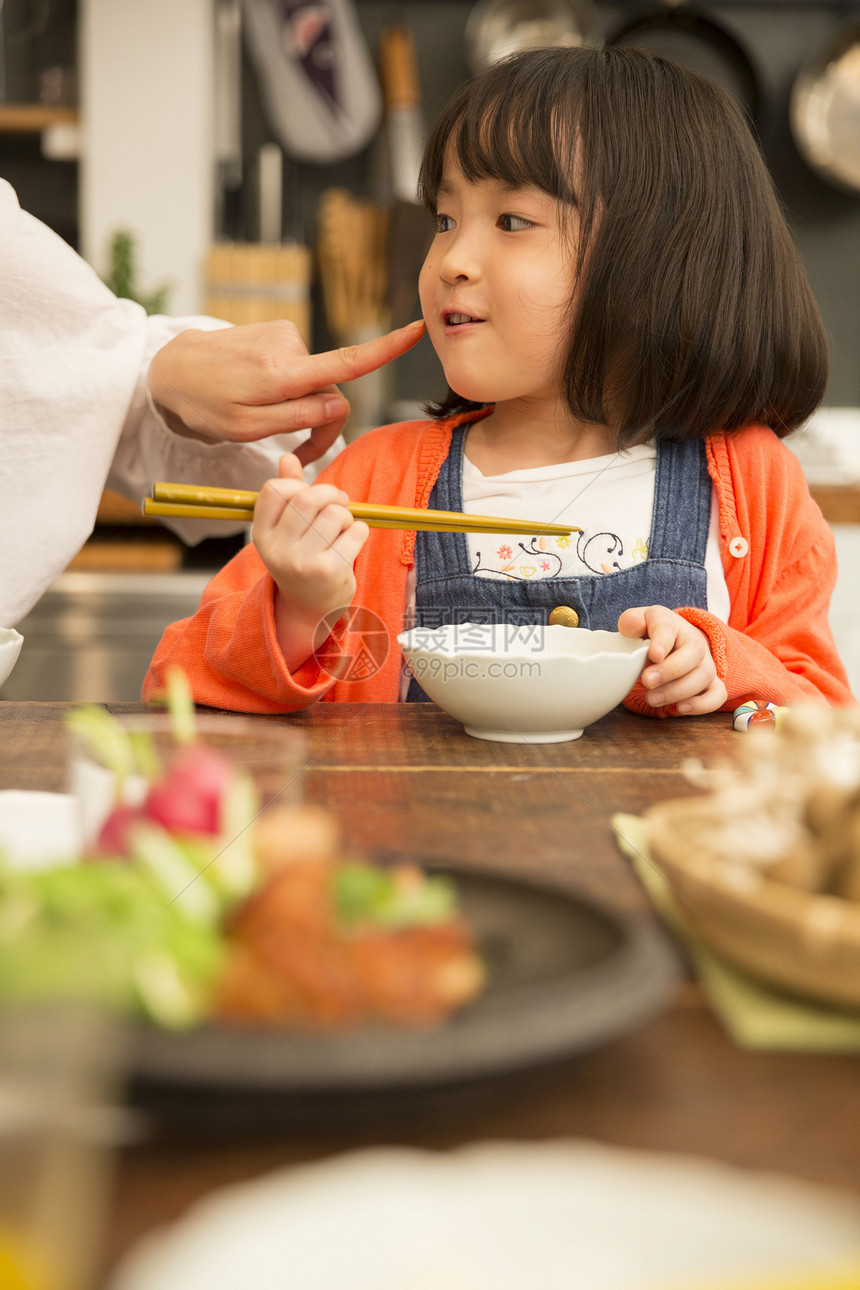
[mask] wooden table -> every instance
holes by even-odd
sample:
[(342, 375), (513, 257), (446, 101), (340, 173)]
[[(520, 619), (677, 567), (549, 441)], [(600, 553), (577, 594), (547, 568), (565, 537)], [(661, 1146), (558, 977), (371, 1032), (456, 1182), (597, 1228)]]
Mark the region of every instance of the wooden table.
[[(637, 1032), (554, 1070), (551, 1078), (500, 1098), (478, 1098), (454, 1120), (441, 1100), (435, 1117), (344, 1133), (342, 1125), (307, 1137), (269, 1135), (265, 1141), (197, 1142), (161, 1135), (121, 1151), (106, 1259), (110, 1266), (141, 1233), (182, 1213), (191, 1201), (211, 1189), (289, 1163), (310, 1160), (370, 1142), (399, 1142), (438, 1148), (489, 1138), (542, 1140), (571, 1134), (632, 1147), (693, 1153), (860, 1189), (860, 1061), (854, 1057), (741, 1052), (728, 1040), (692, 983), (685, 983), (667, 1012)], [(615, 811), (640, 812), (655, 800), (689, 792), (679, 768), (684, 757), (728, 755), (739, 740), (725, 715), (658, 722), (617, 711), (589, 729), (579, 742), (525, 747), (469, 739), (460, 726), (432, 705), (324, 705), (289, 719), (307, 733), (310, 752), (304, 796), (337, 811), (352, 848), (374, 857), (405, 855), (545, 876), (642, 919), (653, 916), (638, 884), (617, 849), (608, 820)], [(63, 704), (0, 704), (0, 787), (64, 788)]]

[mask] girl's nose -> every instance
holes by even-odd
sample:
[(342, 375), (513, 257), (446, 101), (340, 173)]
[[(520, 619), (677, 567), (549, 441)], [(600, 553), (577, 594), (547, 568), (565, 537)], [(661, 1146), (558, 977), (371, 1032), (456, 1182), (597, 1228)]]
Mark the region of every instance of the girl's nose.
[(472, 240), (462, 236), (453, 238), (447, 242), (439, 263), (440, 277), (447, 283), (466, 280), (472, 281), (480, 276), (480, 256)]

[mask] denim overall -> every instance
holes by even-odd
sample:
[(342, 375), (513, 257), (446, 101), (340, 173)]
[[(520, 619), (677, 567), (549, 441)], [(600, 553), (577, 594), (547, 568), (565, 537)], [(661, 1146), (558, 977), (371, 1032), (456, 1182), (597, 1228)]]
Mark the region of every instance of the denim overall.
[[(415, 626), (434, 628), (445, 623), (545, 623), (556, 606), (569, 606), (578, 613), (580, 627), (615, 631), (620, 614), (628, 607), (655, 604), (676, 608), (683, 606), (707, 608), (707, 581), (704, 563), (710, 524), (712, 489), (703, 442), (658, 443), (652, 524), (647, 559), (629, 568), (607, 574), (511, 581), (479, 577), (472, 574), (467, 535), (418, 531), (415, 548), (416, 576)], [(428, 501), (429, 508), (462, 512), (463, 451), (468, 425), (455, 428), (450, 449)], [(407, 695), (408, 702), (426, 701), (427, 697), (413, 676)]]

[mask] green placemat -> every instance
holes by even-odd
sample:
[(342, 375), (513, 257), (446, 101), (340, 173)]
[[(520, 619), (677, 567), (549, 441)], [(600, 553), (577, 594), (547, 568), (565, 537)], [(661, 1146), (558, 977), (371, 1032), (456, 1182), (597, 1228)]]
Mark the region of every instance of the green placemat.
[(706, 997), (725, 1028), (739, 1045), (753, 1049), (836, 1052), (860, 1052), (860, 1017), (820, 1004), (808, 1003), (763, 984), (728, 963), (708, 948), (699, 937), (685, 922), (681, 906), (667, 883), (651, 861), (645, 823), (640, 817), (620, 813), (613, 816), (611, 822), (621, 849), (630, 859), (638, 876), (658, 911), (686, 947)]

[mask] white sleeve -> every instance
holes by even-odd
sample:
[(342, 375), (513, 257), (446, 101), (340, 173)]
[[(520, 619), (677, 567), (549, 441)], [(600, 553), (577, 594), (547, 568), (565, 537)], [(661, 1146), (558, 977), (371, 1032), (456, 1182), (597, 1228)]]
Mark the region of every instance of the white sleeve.
[[(86, 262), (46, 226), (20, 209), (13, 188), (0, 179), (0, 486), (4, 500), (0, 512), (0, 627), (17, 623), (70, 561), (92, 531), (102, 490), (108, 483), (131, 497), (141, 498), (156, 478), (258, 486), (260, 478), (275, 474), (278, 455), (308, 436), (301, 433), (238, 449), (172, 434), (146, 396), (146, 378), (150, 356), (173, 335), (188, 326), (223, 327), (214, 319), (148, 318), (140, 305), (114, 297)], [(189, 541), (206, 535), (205, 525), (176, 526)], [(338, 450), (338, 443), (309, 474), (315, 474)], [(211, 525), (208, 532), (229, 532), (228, 527)]]

